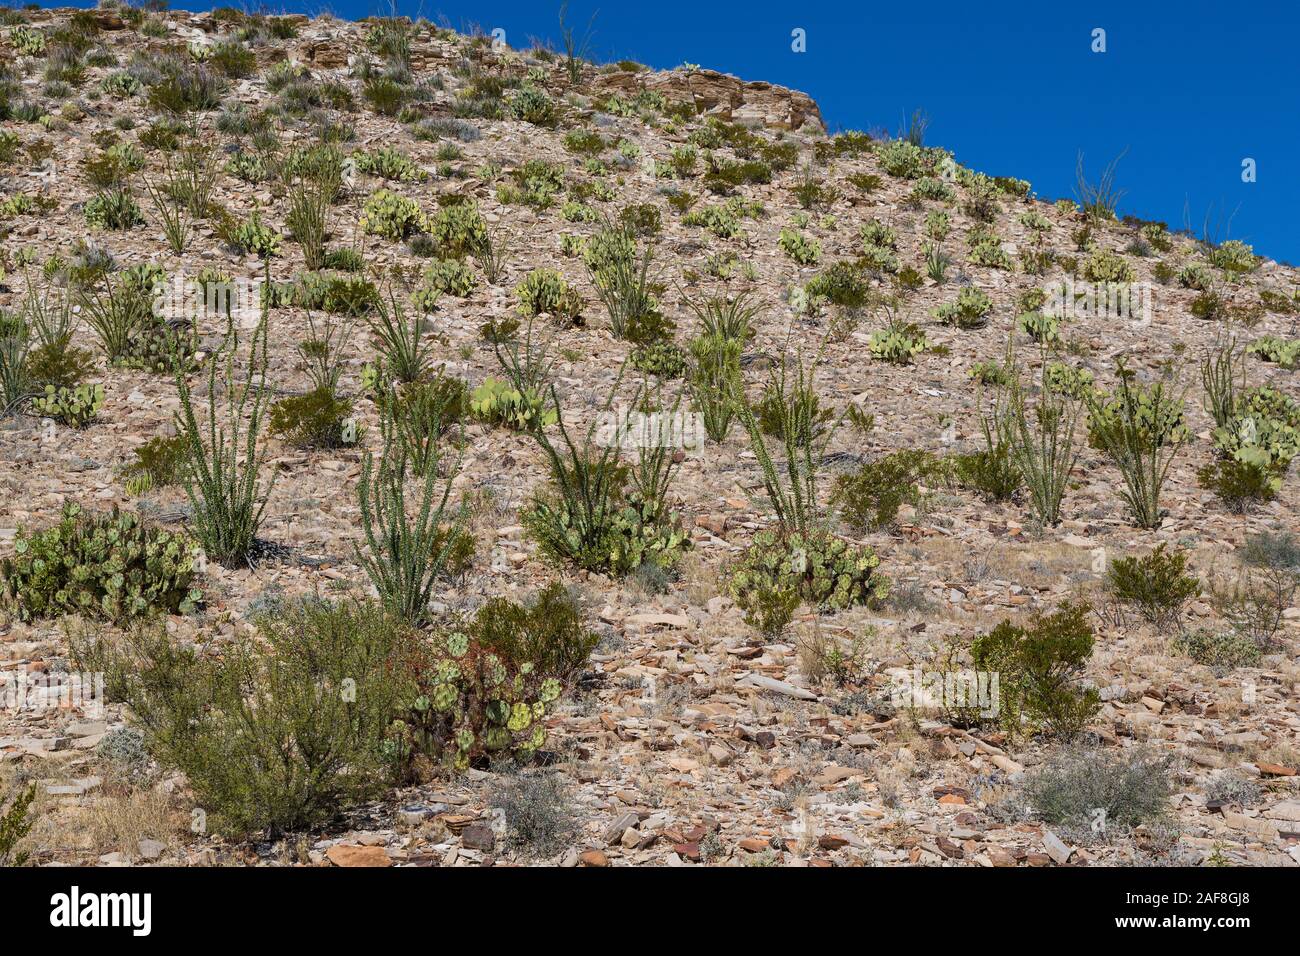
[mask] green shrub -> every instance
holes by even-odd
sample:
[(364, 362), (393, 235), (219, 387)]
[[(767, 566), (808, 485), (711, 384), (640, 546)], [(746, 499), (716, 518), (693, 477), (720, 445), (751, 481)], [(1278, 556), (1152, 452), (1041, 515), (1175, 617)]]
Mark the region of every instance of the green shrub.
[(184, 435), (178, 434), (170, 437), (156, 436), (133, 450), (134, 459), (123, 468), (122, 474), (127, 492), (132, 495), (140, 495), (150, 490), (180, 483), (182, 471), (186, 464), (188, 453), (188, 442)]
[(516, 286), (515, 293), (519, 301), (518, 311), (525, 316), (535, 316), (546, 313), (576, 325), (579, 320), (584, 304), (581, 294), (568, 284), (557, 271), (540, 267), (530, 272), (523, 282)]
[(1025, 784), (1025, 794), (1037, 816), (1048, 823), (1068, 828), (1080, 834), (1095, 833), (1099, 821), (1107, 828), (1124, 829), (1158, 822), (1168, 816), (1170, 799), (1176, 789), (1170, 774), (1171, 757), (1139, 749), (1129, 753), (1106, 750), (1075, 750), (1057, 756), (1031, 774)]
[(1264, 386), (1246, 392), (1238, 397), (1234, 405), (1232, 418), (1214, 431), (1215, 444), (1222, 455), (1267, 474), (1269, 484), (1274, 492), (1280, 490), (1283, 477), (1292, 460), (1300, 451), (1300, 404), (1284, 393), (1269, 386)]
[(442, 207), (429, 223), (429, 234), (435, 243), (441, 258), (462, 259), (468, 254), (480, 257), (489, 243), (489, 236), (486, 222), (474, 202), (465, 202)]
[(971, 647), (971, 661), (978, 670), (999, 675), (999, 703), (1001, 723), (1012, 733), (1043, 728), (1069, 737), (1081, 731), (1101, 706), (1097, 690), (1077, 687), (1077, 680), (1092, 654), (1094, 637), (1087, 619), (1092, 610), (1086, 604), (1066, 604), (1050, 614), (1037, 617), (1025, 628), (1005, 620), (987, 634), (977, 637)]
[(1222, 672), (1238, 667), (1257, 666), (1262, 655), (1261, 648), (1253, 639), (1234, 630), (1222, 631), (1202, 628), (1178, 634), (1171, 644), (1171, 650), (1175, 653), (1185, 655), (1197, 663)]
[(85, 203), (83, 213), (87, 224), (92, 227), (113, 230), (126, 230), (145, 222), (139, 207), (129, 190), (122, 188), (116, 188), (98, 193)]
[[(0, 867), (20, 867), (25, 865), (30, 856), (29, 852), (18, 849), (19, 844), (30, 832), (35, 822), (34, 818), (29, 818), (28, 814), (36, 796), (37, 786), (33, 782), (15, 795), (7, 808), (0, 816)], [(0, 800), (0, 807), (3, 807), (6, 801)]]
[(155, 613), (189, 613), (202, 595), (194, 586), (193, 543), (187, 536), (144, 525), (136, 515), (114, 511), (110, 514), (86, 515), (77, 504), (65, 504), (59, 524), (40, 532), (20, 532), (15, 544), (15, 555), (0, 563), (4, 599), (26, 621), (76, 613), (121, 622)]
[(478, 282), (477, 276), (470, 267), (455, 259), (435, 259), (424, 271), (422, 285), (412, 294), (412, 303), (425, 312), (432, 312), (439, 297), (444, 294), (465, 298), (472, 294)]
[(471, 403), (467, 387), (461, 379), (439, 374), (405, 384), (383, 399), (387, 404), (387, 414), (393, 425), (394, 438), (400, 445), (411, 464), (412, 474), (422, 478), (430, 467), (436, 468), (438, 460), (438, 442), (447, 431), (461, 423), (470, 411)]
[(1107, 586), (1119, 601), (1135, 606), (1144, 619), (1154, 624), (1163, 625), (1177, 622), (1185, 606), (1201, 593), (1200, 581), (1194, 576), (1186, 573), (1187, 555), (1180, 552), (1170, 553), (1163, 542), (1143, 558), (1123, 557), (1112, 562), (1107, 572)]
[(335, 448), (351, 443), (345, 433), (345, 424), (352, 414), (352, 400), (338, 397), (330, 387), (319, 387), (304, 395), (285, 397), (271, 407), (270, 423), (271, 433), (298, 448)]
[(1270, 471), (1255, 464), (1236, 460), (1219, 458), (1198, 470), (1197, 475), (1200, 486), (1213, 492), (1233, 513), (1245, 514), (1253, 505), (1273, 500), (1277, 496), (1276, 478)]
[(361, 150), (352, 154), (351, 158), (358, 172), (379, 177), (390, 181), (415, 183), (427, 180), (428, 174), (404, 153), (387, 146), (382, 146), (370, 151)]
[(531, 662), (535, 668), (566, 683), (572, 682), (586, 665), (589, 656), (599, 641), (598, 635), (587, 629), (580, 607), (562, 584), (554, 581), (523, 605), (504, 598), (493, 598), (480, 608), (467, 630), (479, 645), (507, 660)]
[(106, 671), (124, 681), (125, 695), (149, 749), (163, 765), (180, 769), (214, 829), (233, 839), (266, 831), (271, 835), (323, 825), (358, 803), (380, 796), (395, 779), (402, 760), (402, 740), (392, 727), (414, 692), (408, 670), (416, 640), (410, 631), (371, 604), (306, 601), (291, 603), (256, 619), (257, 636), (241, 637), (223, 647), (219, 658), (177, 645), (161, 630), (133, 632), (122, 647), (82, 647), (78, 656), (103, 655)]
[(846, 523), (857, 532), (873, 531), (891, 527), (896, 520), (899, 509), (905, 503), (917, 505), (920, 497), (918, 483), (935, 474), (938, 466), (933, 456), (927, 452), (918, 450), (904, 450), (884, 456), (874, 461), (862, 464), (856, 472), (837, 477), (831, 501), (840, 507)]

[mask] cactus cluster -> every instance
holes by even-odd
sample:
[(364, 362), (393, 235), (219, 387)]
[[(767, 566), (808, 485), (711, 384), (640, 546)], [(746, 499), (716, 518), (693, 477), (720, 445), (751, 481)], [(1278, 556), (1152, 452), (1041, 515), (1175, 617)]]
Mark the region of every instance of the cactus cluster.
[(564, 687), (557, 677), (542, 673), (531, 661), (515, 662), (481, 646), (462, 630), (440, 635), (434, 647), (414, 664), (418, 693), (405, 716), (393, 725), (397, 738), (411, 755), (421, 754), (442, 765), (464, 770), (484, 757), (509, 754), (522, 763), (530, 759), (546, 740), (545, 718), (549, 707), (558, 699)]
[(729, 581), (731, 593), (740, 608), (747, 611), (759, 607), (767, 594), (774, 592), (795, 592), (803, 600), (823, 611), (836, 611), (884, 599), (889, 591), (889, 580), (875, 571), (881, 560), (870, 546), (857, 546), (825, 530), (793, 532), (783, 536), (772, 530), (758, 533)]
[(584, 305), (581, 294), (567, 283), (559, 273), (552, 269), (540, 268), (532, 271), (514, 290), (519, 301), (518, 310), (522, 315), (533, 316), (546, 313), (576, 325)]
[(934, 317), (943, 323), (965, 330), (981, 328), (986, 324), (993, 305), (991, 298), (976, 286), (966, 286), (961, 289), (955, 302), (945, 303), (934, 310)]
[(73, 428), (81, 428), (93, 421), (102, 407), (105, 399), (104, 387), (100, 384), (81, 384), (69, 387), (47, 384), (43, 395), (32, 400), (32, 407), (37, 414)]
[(387, 189), (382, 188), (375, 191), (364, 203), (360, 223), (363, 232), (397, 241), (404, 240), (417, 233), (426, 232), (430, 223), (416, 201)]
[(1275, 492), (1281, 488), (1282, 478), (1291, 462), (1300, 452), (1300, 403), (1274, 388), (1265, 386), (1250, 391), (1239, 398), (1232, 419), (1214, 431), (1214, 440), (1220, 452), (1227, 458), (1267, 474), (1269, 485)]
[(32, 620), (76, 613), (121, 622), (156, 612), (189, 613), (203, 595), (194, 585), (195, 543), (185, 535), (143, 524), (139, 516), (114, 510), (111, 514), (85, 514), (78, 504), (65, 504), (59, 524), (41, 532), (20, 532), (15, 545), (15, 555), (0, 563), (4, 601), (14, 607), (21, 620)]
[(1081, 275), (1088, 281), (1102, 283), (1129, 283), (1135, 281), (1135, 273), (1131, 265), (1118, 253), (1100, 248), (1093, 251), (1081, 266)]
[(548, 408), (546, 400), (541, 394), (520, 392), (507, 381), (489, 376), (481, 385), (474, 389), (470, 399), (470, 410), (476, 418), (491, 424), (499, 424), (518, 431), (526, 432), (556, 423), (555, 409)]

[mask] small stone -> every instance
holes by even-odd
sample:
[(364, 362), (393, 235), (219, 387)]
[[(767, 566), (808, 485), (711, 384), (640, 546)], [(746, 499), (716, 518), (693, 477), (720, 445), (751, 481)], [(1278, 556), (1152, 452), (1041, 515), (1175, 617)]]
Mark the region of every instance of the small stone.
[(138, 852), (143, 859), (148, 860), (156, 860), (161, 856), (165, 849), (164, 844), (156, 840), (147, 838), (139, 841), (137, 845)]
[(608, 858), (602, 851), (593, 849), (582, 852), (579, 856), (579, 861), (583, 866), (594, 867), (603, 867), (608, 866)]
[(473, 824), (464, 828), (460, 834), (462, 843), (465, 848), (486, 852), (491, 852), (495, 847), (495, 835), (491, 828), (478, 824)]
[(1046, 851), (1053, 861), (1060, 865), (1064, 865), (1069, 859), (1074, 851), (1050, 830), (1045, 830), (1043, 834), (1043, 843)]
[(326, 851), (326, 856), (333, 865), (343, 867), (387, 867), (392, 865), (389, 857), (382, 847), (337, 844)]

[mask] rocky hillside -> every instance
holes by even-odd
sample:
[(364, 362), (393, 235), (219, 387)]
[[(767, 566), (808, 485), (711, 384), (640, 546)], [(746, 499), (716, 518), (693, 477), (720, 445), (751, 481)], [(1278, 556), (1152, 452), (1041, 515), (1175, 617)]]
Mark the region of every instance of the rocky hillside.
[(1109, 176), (1053, 202), (1023, 180), (971, 170), (916, 128), (897, 138), (825, 133), (826, 120), (805, 94), (692, 66), (661, 73), (631, 62), (599, 65), (549, 49), (513, 50), (422, 22), (150, 12), (108, 4), (95, 11), (0, 11), (0, 764), (0, 806), (26, 808), (29, 862), (372, 865), (1100, 865), (1300, 863), (1297, 478), (1300, 279), (1247, 247), (1124, 217)]

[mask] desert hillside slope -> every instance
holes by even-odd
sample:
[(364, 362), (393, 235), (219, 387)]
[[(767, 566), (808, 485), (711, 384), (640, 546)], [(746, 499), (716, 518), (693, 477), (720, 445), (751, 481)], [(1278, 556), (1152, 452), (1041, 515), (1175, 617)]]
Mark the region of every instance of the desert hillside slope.
[[(669, 72), (502, 47), (423, 22), (155, 12), (106, 5), (97, 10), (0, 11), (0, 675), (0, 805), (33, 789), (29, 862), (336, 865), (1100, 865), (1300, 863), (1297, 485), (1290, 459), (1300, 451), (1300, 276), (1248, 248), (1116, 215), (1106, 176), (1073, 199), (1043, 200), (1011, 170), (971, 171), (915, 128), (911, 139), (824, 131), (830, 121), (805, 94), (688, 65)], [(927, 700), (905, 691), (944, 673), (997, 675), (994, 701)], [(662, 452), (608, 441), (612, 416), (645, 408), (673, 424)], [(246, 487), (261, 524), (225, 527), (212, 447)], [(79, 673), (106, 674), (106, 707), (58, 697)], [(81, 539), (80, 529), (116, 519), (115, 531)], [(446, 505), (421, 529), (421, 504)]]

